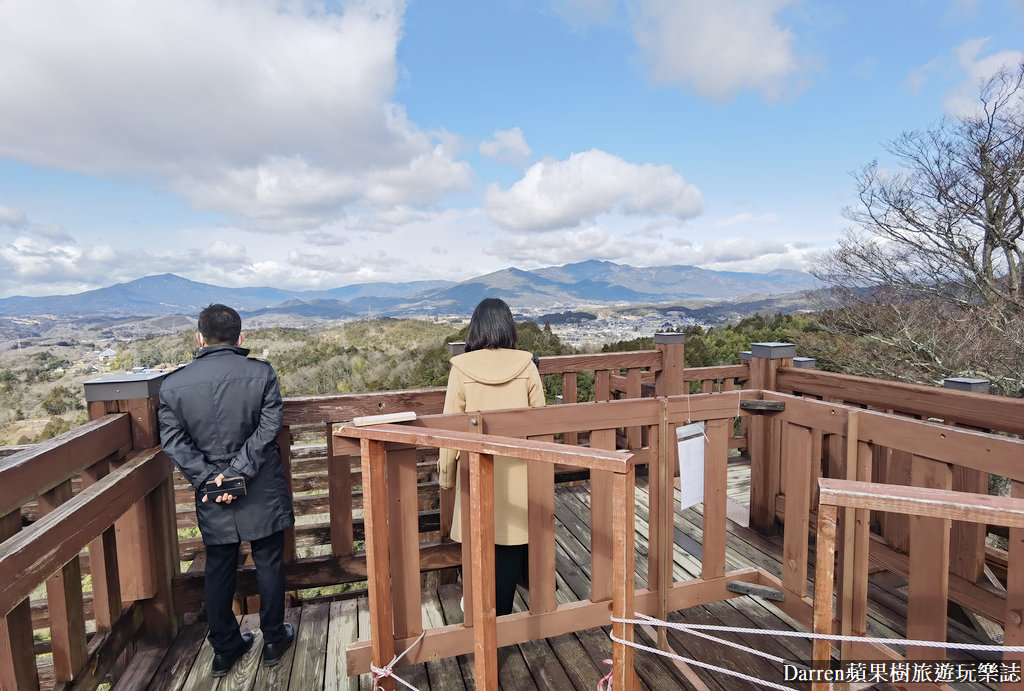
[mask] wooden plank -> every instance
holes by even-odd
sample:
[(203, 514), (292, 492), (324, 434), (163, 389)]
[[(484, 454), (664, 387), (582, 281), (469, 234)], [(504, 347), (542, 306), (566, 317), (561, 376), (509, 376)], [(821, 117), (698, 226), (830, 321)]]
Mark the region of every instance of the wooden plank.
[(494, 518), (494, 460), (492, 455), (470, 452), (469, 458), (470, 474), (470, 513), (475, 523), (475, 529), (470, 532), (472, 573), (471, 582), (473, 596), (474, 664), (476, 684), (485, 689), (497, 689), (498, 683), (497, 645), (495, 602), (495, 575), (494, 552), (495, 537)]
[[(617, 619), (633, 619), (635, 610), (635, 591), (633, 583), (635, 576), (635, 521), (634, 517), (635, 497), (635, 476), (631, 473), (615, 476), (612, 496), (614, 546), (612, 575), (614, 584), (613, 597), (613, 616)], [(613, 627), (614, 637), (627, 642), (613, 644), (613, 675), (617, 689), (632, 691), (639, 688), (633, 665), (633, 647), (627, 644), (633, 640), (633, 625), (615, 620)]]
[(298, 663), (293, 665), (288, 687), (292, 691), (305, 691), (324, 688), (327, 659), (329, 620), (332, 602), (305, 604), (301, 611), (301, 625), (296, 632), (294, 659)]
[[(463, 680), (459, 662), (451, 657), (442, 657), (442, 658), (426, 662), (426, 669), (430, 684), (431, 691), (464, 691), (466, 685)], [(428, 589), (423, 592), (422, 599), (424, 606), (424, 617), (426, 621), (427, 628), (436, 628), (445, 626), (444, 614), (441, 601), (436, 590)]]
[(0, 515), (6, 515), (77, 474), (101, 459), (131, 447), (131, 430), (129, 417), (120, 413), (88, 422), (52, 439), (37, 444), (17, 453), (0, 459)]
[[(350, 556), (353, 552), (352, 479), (352, 461), (349, 455), (338, 456), (334, 454), (332, 445), (327, 443), (327, 454), (328, 493), (330, 505), (330, 520), (332, 553), (336, 556)], [(332, 433), (332, 423), (326, 423), (327, 439), (330, 440)]]
[[(907, 635), (909, 639), (946, 641), (946, 628), (948, 589), (950, 520), (942, 518), (931, 518), (910, 515), (910, 561)], [(952, 483), (951, 469), (947, 464), (915, 455), (912, 462), (912, 482), (915, 487), (949, 490)], [(906, 657), (911, 660), (945, 659), (945, 650), (918, 646), (907, 646)]]
[(1024, 400), (952, 390), (928, 386), (889, 381), (880, 387), (878, 379), (788, 367), (778, 371), (778, 390), (794, 391), (838, 398), (887, 409), (933, 417), (977, 427), (1024, 434)]
[[(291, 461), (291, 444), (292, 440), (289, 426), (282, 426), (277, 438), (277, 443), (280, 450), (281, 461), (287, 485), (291, 494), (295, 491), (292, 484)], [(296, 559), (295, 526), (293, 525), (285, 529), (284, 535), (283, 563), (289, 563)]]
[[(577, 372), (567, 372), (562, 374), (562, 400), (563, 404), (570, 404), (578, 402), (577, 380)], [(565, 432), (563, 436), (564, 443), (570, 445), (578, 445), (578, 433), (574, 432)]]
[[(386, 454), (381, 442), (364, 438), (361, 443), (362, 449), (361, 459), (364, 482), (364, 518), (367, 534), (367, 587), (369, 599), (373, 661), (377, 667), (383, 667), (389, 663), (395, 652), (395, 640), (392, 627), (393, 617), (392, 609), (391, 568), (389, 551), (390, 531), (387, 520), (387, 493)], [(394, 689), (394, 680), (383, 680), (382, 686), (389, 691)]]
[(330, 616), (327, 640), (324, 682), (324, 691), (358, 691), (358, 676), (349, 676), (347, 660), (347, 646), (357, 639), (357, 604), (355, 600), (334, 601), (330, 605)]
[(332, 423), (348, 421), (356, 417), (400, 411), (413, 411), (420, 415), (441, 414), (447, 387), (432, 388), (391, 391), (365, 392), (324, 396), (289, 397), (284, 400), (283, 411), (284, 415), (283, 426)]
[[(485, 436), (460, 432), (423, 430), (412, 425), (382, 425), (362, 428), (346, 425), (335, 428), (335, 433), (363, 439), (404, 442), (412, 445), (459, 449), (464, 452), (510, 456), (527, 460), (537, 460), (584, 468), (588, 468), (614, 472), (624, 472), (629, 463), (630, 453), (615, 451), (604, 451), (529, 440), (489, 435)], [(486, 420), (486, 428), (490, 431), (492, 423), (490, 415), (479, 414)], [(550, 409), (537, 409), (545, 412), (551, 417)], [(583, 406), (596, 404), (577, 404)]]
[[(641, 369), (632, 368), (627, 371), (626, 397), (630, 399), (636, 399), (641, 398)], [(639, 426), (626, 426), (627, 449), (635, 449), (641, 447), (641, 431)]]
[[(985, 549), (986, 527), (983, 523), (959, 521), (953, 521), (951, 531), (951, 572), (975, 582), (983, 575), (985, 560)], [(952, 490), (980, 494), (988, 494), (989, 474), (955, 464), (953, 468)]]
[[(209, 628), (205, 622), (188, 625), (184, 627), (168, 650), (148, 687), (147, 691), (179, 691), (183, 686), (205, 643)], [(197, 674), (204, 673), (209, 676), (209, 665), (202, 670), (197, 670)], [(207, 660), (207, 666), (212, 662), (212, 653)], [(128, 686), (126, 690), (136, 688)]]
[[(115, 531), (112, 526), (102, 532), (100, 536), (89, 543), (89, 570), (92, 580), (92, 592), (94, 617), (98, 631), (109, 631), (113, 624), (119, 618), (122, 606), (117, 556)], [(103, 459), (83, 472), (83, 489), (91, 486), (109, 473), (110, 461)]]
[(782, 559), (782, 580), (786, 589), (800, 597), (807, 596), (807, 569), (810, 492), (806, 478), (811, 475), (812, 461), (811, 457), (812, 437), (810, 428), (787, 423), (783, 426), (784, 462), (787, 467), (785, 493), (784, 545)]
[(594, 396), (596, 402), (602, 402), (611, 400), (610, 380), (611, 370), (599, 370), (595, 372)]
[[(1008, 543), (1008, 559), (1005, 612), (1004, 645), (1013, 646), (1024, 645), (1024, 527), (1010, 528)], [(1011, 497), (1024, 500), (1024, 483), (1013, 481), (1011, 485)], [(1024, 664), (1024, 653), (1004, 653), (1002, 657), (1003, 661)]]
[[(469, 490), (470, 485), (469, 464), (461, 461), (458, 463), (459, 479), (458, 487), (460, 495), (457, 501), (461, 501), (460, 508), (461, 536), (462, 597), (462, 612), (471, 612), (475, 610), (474, 594), (471, 585), (473, 577), (473, 565), (471, 541), (466, 537), (471, 535), (473, 531), (472, 513)], [(472, 616), (463, 616), (463, 627), (472, 627), (474, 622)]]
[(529, 596), (530, 612), (535, 613), (553, 611), (557, 605), (556, 595), (555, 562), (555, 478), (553, 465), (535, 461), (527, 461), (529, 507), (528, 511), (529, 549)]
[[(853, 607), (851, 613), (851, 630), (854, 635), (867, 635), (868, 580), (868, 569), (870, 553), (870, 511), (858, 508), (854, 513), (855, 523), (853, 533), (854, 549), (852, 589)], [(859, 440), (854, 450), (856, 460), (855, 475), (857, 481), (871, 482), (873, 451), (872, 444)]]
[(704, 516), (702, 538), (702, 563), (701, 576), (704, 580), (723, 577), (726, 569), (727, 510), (728, 437), (731, 431), (732, 419), (707, 420), (705, 431), (706, 435), (704, 454)]
[[(55, 682), (71, 682), (84, 667), (87, 659), (87, 653), (81, 575), (77, 553), (71, 559), (46, 580), (46, 586)], [(53, 512), (72, 497), (71, 481), (67, 480), (39, 496), (40, 513), (44, 516)]]
[[(4, 615), (0, 615), (0, 688), (35, 691), (39, 688), (33, 645), (33, 627), (29, 600), (26, 596)], [(19, 509), (0, 517), (0, 544), (21, 530), (21, 513)]]
[[(248, 680), (253, 678), (252, 689), (262, 689), (268, 691), (286, 691), (289, 687), (297, 646), (293, 645), (286, 651), (279, 664), (269, 667), (259, 664), (260, 656), (259, 650), (262, 645), (262, 638), (255, 643), (253, 647), (236, 666), (234, 671), (238, 677)], [(285, 621), (293, 625), (296, 635), (300, 635), (301, 629), (300, 623), (301, 613), (300, 608), (290, 608), (285, 611)], [(258, 626), (257, 621), (247, 624), (251, 615), (247, 615), (243, 620), (243, 625), (252, 626)], [(231, 685), (235, 677), (234, 673), (225, 679), (223, 685)], [(252, 661), (252, 671), (249, 671), (247, 664), (255, 651)]]
[[(813, 612), (813, 633), (821, 635), (828, 635), (832, 634), (833, 606), (834, 562), (836, 541), (837, 507), (823, 504), (818, 511), (816, 555), (815, 586)], [(818, 639), (813, 642), (812, 662), (825, 664), (831, 660), (831, 644), (828, 640)], [(831, 687), (827, 684), (815, 684), (812, 688), (816, 691), (826, 691)]]
[[(594, 602), (611, 599), (613, 593), (612, 566), (611, 562), (614, 542), (613, 516), (609, 514), (613, 499), (612, 494), (613, 490), (611, 473), (592, 469), (590, 482), (591, 498), (591, 594), (590, 599)], [(590, 437), (591, 450), (597, 452), (603, 449), (613, 449), (615, 445), (615, 429), (592, 430)]]
[(420, 597), (419, 541), (416, 486), (417, 482), (415, 449), (403, 449), (390, 452), (387, 457), (388, 491), (387, 499), (390, 536), (389, 548), (390, 554), (393, 606), (393, 630), (397, 637), (417, 636), (422, 630), (422, 619)]
[(539, 369), (541, 375), (598, 370), (616, 370), (630, 368), (648, 368), (654, 370), (661, 369), (662, 355), (657, 351), (627, 351), (625, 352), (589, 354), (559, 356), (550, 356), (541, 358)]

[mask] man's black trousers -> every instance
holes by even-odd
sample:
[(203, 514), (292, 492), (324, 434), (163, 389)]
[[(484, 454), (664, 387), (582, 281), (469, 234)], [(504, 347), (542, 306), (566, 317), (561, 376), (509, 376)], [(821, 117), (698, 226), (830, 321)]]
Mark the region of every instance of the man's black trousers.
[[(206, 545), (205, 592), (207, 613), (210, 631), (209, 640), (216, 654), (232, 655), (243, 647), (243, 643), (238, 624), (232, 609), (232, 602), (235, 592), (240, 543), (220, 545)], [(260, 621), (264, 644), (278, 642), (284, 638), (284, 569), (283, 565), (284, 531), (280, 531), (267, 537), (250, 542), (258, 583), (260, 599)]]

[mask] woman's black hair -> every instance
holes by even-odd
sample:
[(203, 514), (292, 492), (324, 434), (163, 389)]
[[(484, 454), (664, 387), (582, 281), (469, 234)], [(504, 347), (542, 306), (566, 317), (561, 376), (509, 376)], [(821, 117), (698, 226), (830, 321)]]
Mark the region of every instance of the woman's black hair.
[(514, 321), (509, 306), (502, 300), (494, 298), (488, 298), (481, 301), (474, 310), (466, 339), (465, 352), (484, 349), (494, 348), (517, 349), (517, 336)]

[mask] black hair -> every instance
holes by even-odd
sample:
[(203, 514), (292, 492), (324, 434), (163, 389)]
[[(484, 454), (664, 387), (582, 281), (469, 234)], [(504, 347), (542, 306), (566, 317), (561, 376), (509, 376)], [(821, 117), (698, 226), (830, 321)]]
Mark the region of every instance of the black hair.
[(465, 352), (490, 348), (496, 348), (517, 349), (517, 337), (515, 325), (509, 306), (502, 300), (494, 298), (488, 298), (481, 301), (474, 310), (466, 339)]
[(209, 345), (219, 345), (224, 344), (233, 345), (238, 342), (241, 332), (241, 320), (237, 311), (225, 305), (217, 303), (209, 305), (200, 312), (197, 328)]

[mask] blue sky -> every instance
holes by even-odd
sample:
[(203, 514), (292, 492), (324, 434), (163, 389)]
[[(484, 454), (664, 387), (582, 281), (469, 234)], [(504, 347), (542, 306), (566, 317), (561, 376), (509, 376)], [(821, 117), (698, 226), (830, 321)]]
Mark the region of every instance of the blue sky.
[(364, 281), (458, 280), (510, 266), (526, 269), (596, 258), (636, 265), (689, 264), (724, 270), (807, 269), (847, 225), (840, 211), (855, 200), (851, 172), (877, 158), (886, 167), (885, 141), (969, 109), (980, 78), (1024, 58), (1024, 0), (803, 0), (366, 0), (324, 3), (307, 0), (178, 0), (170, 4), (123, 0), (6, 0), (0, 3), (0, 296), (77, 292), (164, 271), (219, 285), (327, 288)]

